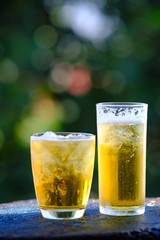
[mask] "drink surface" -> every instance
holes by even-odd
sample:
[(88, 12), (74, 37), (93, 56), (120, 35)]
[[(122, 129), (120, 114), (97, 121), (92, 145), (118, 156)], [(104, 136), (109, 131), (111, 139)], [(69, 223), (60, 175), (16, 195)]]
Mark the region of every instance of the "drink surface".
[(143, 123), (128, 123), (119, 122), (115, 123), (106, 123), (98, 124), (98, 144), (99, 166), (99, 191), (100, 205), (104, 207), (109, 206), (117, 208), (124, 208), (136, 206), (143, 206), (145, 199), (145, 175), (146, 141), (145, 143), (146, 125)]
[(32, 168), (34, 180), (35, 189), (37, 198), (40, 208), (45, 209), (75, 209), (84, 208), (87, 203), (90, 191), (92, 179), (94, 163), (95, 145), (95, 140), (86, 140), (56, 141), (37, 140), (33, 138), (31, 141), (31, 148)]

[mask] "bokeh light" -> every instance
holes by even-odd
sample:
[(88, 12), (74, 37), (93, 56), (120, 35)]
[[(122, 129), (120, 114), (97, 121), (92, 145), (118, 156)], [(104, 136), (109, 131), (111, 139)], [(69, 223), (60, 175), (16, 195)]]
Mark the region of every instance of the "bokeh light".
[[(65, 62), (58, 62), (53, 68), (51, 71), (51, 78), (53, 85), (52, 84), (53, 91), (56, 91), (56, 86), (59, 87), (59, 93), (61, 89), (61, 92), (66, 91), (66, 90), (68, 87), (68, 72), (71, 66), (69, 63)], [(54, 88), (55, 86), (55, 90)]]
[(60, 55), (61, 56), (68, 60), (75, 59), (81, 54), (82, 48), (80, 41), (77, 40), (70, 35), (67, 35), (63, 37), (61, 41), (60, 39), (57, 50)]
[(44, 71), (50, 69), (50, 68), (52, 65), (53, 58), (53, 54), (51, 50), (47, 49), (43, 50), (44, 49), (35, 49), (32, 55), (31, 60), (33, 65), (36, 69), (40, 71)]
[(1, 62), (0, 63), (0, 81), (7, 83), (11, 83), (15, 81), (15, 79), (16, 81), (19, 75), (19, 72), (18, 67), (15, 62), (14, 62), (10, 59), (5, 59)]
[(118, 34), (120, 35), (116, 35), (113, 39), (112, 44), (112, 51), (115, 56), (121, 58), (125, 58), (131, 55), (134, 49), (134, 45), (132, 39), (127, 36), (123, 34)]
[(117, 71), (112, 71), (110, 72), (109, 72), (104, 76), (103, 81), (103, 86), (105, 90), (105, 91), (111, 94), (119, 94), (125, 89), (126, 85), (126, 81), (122, 73), (121, 73)]
[(52, 86), (53, 92), (55, 87), (55, 93), (56, 91), (56, 86), (59, 86), (59, 93), (61, 88), (61, 92), (66, 91), (72, 95), (78, 96), (82, 96), (88, 92), (90, 90), (92, 86), (92, 82), (90, 76), (90, 72), (88, 68), (84, 65), (71, 65), (65, 62), (58, 62), (54, 67), (51, 72), (51, 78), (53, 83)]
[(20, 144), (27, 147), (29, 144), (30, 135), (37, 132), (41, 132), (49, 130), (56, 131), (62, 130), (61, 129), (61, 123), (64, 118), (64, 110), (62, 104), (56, 100), (54, 100), (48, 95), (42, 95), (37, 98), (36, 97), (31, 106), (30, 113), (27, 115), (23, 116), (23, 117), (20, 122), (16, 125), (15, 130), (15, 134), (19, 143)]
[(57, 33), (55, 29), (49, 25), (46, 25), (42, 26), (37, 29), (36, 30), (34, 34), (34, 37), (35, 41), (38, 46), (39, 47), (43, 49), (43, 48), (46, 49), (50, 48), (54, 46), (57, 40)]
[(85, 95), (88, 91), (90, 91), (92, 84), (90, 76), (90, 72), (88, 68), (84, 66), (76, 66), (78, 67), (71, 68), (68, 73), (68, 87), (67, 89), (70, 94), (77, 96), (81, 96)]
[(101, 42), (103, 41), (112, 34), (116, 27), (118, 23), (118, 17), (116, 16), (107, 16), (103, 14), (99, 6), (98, 2), (85, 1), (75, 1), (77, 2), (68, 3), (64, 4), (61, 10), (60, 9), (59, 17), (61, 20), (64, 26), (69, 27), (79, 36), (86, 39), (90, 40), (94, 43), (95, 42)]

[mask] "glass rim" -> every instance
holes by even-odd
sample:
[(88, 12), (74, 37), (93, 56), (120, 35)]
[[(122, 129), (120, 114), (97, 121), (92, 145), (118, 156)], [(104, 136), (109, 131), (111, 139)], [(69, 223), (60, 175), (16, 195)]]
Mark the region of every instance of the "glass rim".
[(147, 103), (135, 102), (100, 102), (102, 103), (97, 103), (96, 106), (99, 107), (103, 106), (108, 107), (148, 107), (148, 104)]
[(57, 135), (61, 135), (65, 136), (69, 134), (82, 134), (88, 136), (95, 136), (95, 134), (82, 132), (61, 132), (47, 131), (43, 131), (45, 132), (35, 133), (31, 134), (31, 136), (37, 136), (45, 134), (47, 132), (51, 132), (56, 134)]
[[(96, 135), (91, 133), (77, 132), (59, 132), (47, 131), (43, 131), (45, 132), (35, 133), (31, 134), (30, 136), (30, 140), (36, 140), (55, 141), (59, 140), (64, 141), (79, 141), (95, 139)], [(61, 138), (57, 139), (53, 139), (55, 138), (51, 136), (46, 137), (44, 134), (48, 132), (51, 132), (57, 135), (57, 137), (59, 136), (63, 136), (64, 138), (60, 139)], [(74, 136), (76, 137), (65, 138), (69, 134), (73, 134), (78, 135), (80, 134), (84, 136), (81, 137), (77, 136), (78, 137)], [(44, 138), (42, 138), (43, 134), (44, 136)]]

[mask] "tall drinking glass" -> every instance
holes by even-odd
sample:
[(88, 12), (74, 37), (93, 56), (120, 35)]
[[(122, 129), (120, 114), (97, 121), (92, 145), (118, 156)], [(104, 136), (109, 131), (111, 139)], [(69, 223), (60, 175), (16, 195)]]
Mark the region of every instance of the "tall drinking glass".
[(99, 180), (99, 196), (100, 212), (104, 214), (115, 215), (119, 216), (144, 214), (145, 210), (145, 188), (146, 154), (146, 140), (147, 118), (147, 111), (148, 105), (143, 103), (115, 103), (105, 102), (96, 104), (97, 114), (98, 149), (98, 158)]
[(32, 168), (35, 190), (38, 203), (43, 217), (50, 219), (74, 219), (82, 217), (85, 211), (89, 196), (91, 187), (94, 163), (95, 149), (95, 135), (84, 133), (59, 133), (48, 132), (44, 133), (31, 135), (31, 154)]

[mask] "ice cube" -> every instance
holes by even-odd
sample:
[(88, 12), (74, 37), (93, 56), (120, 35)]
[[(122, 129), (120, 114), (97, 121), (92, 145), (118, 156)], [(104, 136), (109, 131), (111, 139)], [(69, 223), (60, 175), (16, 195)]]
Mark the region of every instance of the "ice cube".
[(58, 140), (58, 137), (55, 133), (51, 131), (48, 131), (44, 133), (41, 137), (42, 139), (47, 140)]
[(66, 138), (66, 136), (60, 135), (57, 136), (59, 140), (62, 140)]
[(71, 133), (67, 135), (66, 138), (71, 139), (76, 139), (77, 140), (82, 139), (86, 139), (86, 136), (84, 134), (78, 133)]
[(31, 140), (50, 140), (55, 141), (53, 140), (58, 140), (58, 137), (54, 132), (48, 131), (43, 134), (35, 134), (31, 136)]

